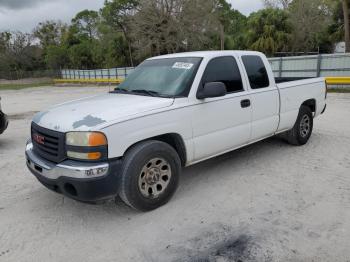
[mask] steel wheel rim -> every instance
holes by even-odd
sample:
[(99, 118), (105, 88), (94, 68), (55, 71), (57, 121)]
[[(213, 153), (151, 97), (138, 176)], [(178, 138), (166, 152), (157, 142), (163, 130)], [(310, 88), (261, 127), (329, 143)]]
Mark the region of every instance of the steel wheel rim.
[(146, 162), (141, 171), (139, 175), (138, 183), (139, 189), (141, 193), (144, 197), (152, 199), (157, 197), (165, 191), (169, 184), (172, 174), (170, 165), (165, 159), (161, 158), (154, 158)]
[(304, 115), (302, 118), (301, 122), (300, 123), (300, 134), (303, 138), (307, 136), (309, 134), (310, 130), (311, 123), (310, 118), (308, 115)]

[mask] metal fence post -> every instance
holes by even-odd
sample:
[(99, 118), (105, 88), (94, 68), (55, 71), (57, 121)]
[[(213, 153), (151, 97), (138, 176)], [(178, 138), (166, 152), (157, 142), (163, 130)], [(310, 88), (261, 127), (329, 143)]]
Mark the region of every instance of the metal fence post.
[(317, 58), (317, 67), (316, 76), (319, 77), (320, 77), (321, 73), (321, 66), (322, 60), (322, 56), (320, 53)]
[(284, 58), (280, 57), (279, 62), (279, 77), (282, 77), (282, 73), (283, 63), (283, 59)]

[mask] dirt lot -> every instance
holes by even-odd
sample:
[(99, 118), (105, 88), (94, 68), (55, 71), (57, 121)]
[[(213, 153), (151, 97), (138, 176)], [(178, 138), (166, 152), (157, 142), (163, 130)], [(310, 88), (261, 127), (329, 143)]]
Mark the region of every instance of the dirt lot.
[(188, 168), (183, 173), (177, 195), (165, 206), (150, 213), (139, 213), (132, 210), (119, 201), (116, 204), (112, 201), (102, 205), (89, 205), (76, 202), (49, 191), (36, 181), (25, 167), (24, 146), (29, 134), (30, 121), (33, 113), (53, 104), (93, 94), (107, 92), (106, 88), (56, 87), (1, 92), (3, 108), (11, 117), (9, 129), (0, 138), (0, 261), (293, 261), (350, 261), (350, 94), (329, 94), (327, 113), (315, 121), (314, 133), (309, 143), (302, 147), (293, 147), (273, 138)]

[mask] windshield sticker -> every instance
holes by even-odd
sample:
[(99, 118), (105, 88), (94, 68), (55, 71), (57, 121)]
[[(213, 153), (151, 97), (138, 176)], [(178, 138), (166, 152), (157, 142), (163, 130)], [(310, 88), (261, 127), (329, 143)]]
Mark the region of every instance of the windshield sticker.
[(180, 62), (176, 62), (173, 66), (172, 68), (179, 69), (183, 69), (188, 70), (192, 68), (194, 64), (190, 63)]

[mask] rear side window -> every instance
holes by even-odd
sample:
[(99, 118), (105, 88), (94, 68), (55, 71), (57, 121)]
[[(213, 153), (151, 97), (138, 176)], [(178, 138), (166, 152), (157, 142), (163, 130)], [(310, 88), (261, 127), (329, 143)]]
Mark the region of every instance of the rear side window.
[(236, 92), (243, 91), (243, 86), (241, 76), (236, 60), (232, 57), (219, 57), (211, 60), (208, 64), (205, 70), (202, 81), (203, 84), (210, 82), (223, 82), (226, 87), (227, 93), (231, 93)]
[(262, 60), (259, 56), (242, 56), (242, 59), (249, 79), (250, 85), (252, 89), (256, 89), (265, 88), (269, 86), (269, 80), (266, 68)]

